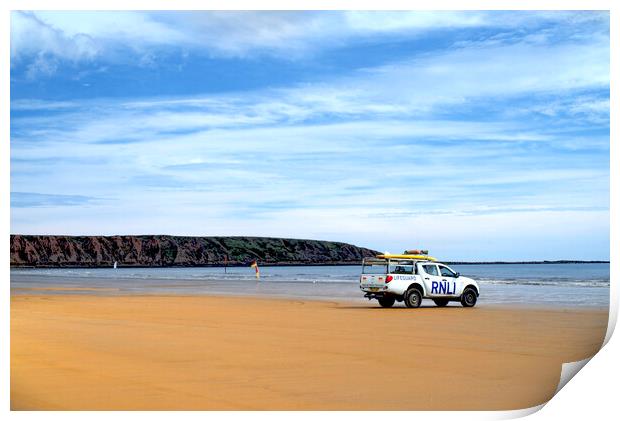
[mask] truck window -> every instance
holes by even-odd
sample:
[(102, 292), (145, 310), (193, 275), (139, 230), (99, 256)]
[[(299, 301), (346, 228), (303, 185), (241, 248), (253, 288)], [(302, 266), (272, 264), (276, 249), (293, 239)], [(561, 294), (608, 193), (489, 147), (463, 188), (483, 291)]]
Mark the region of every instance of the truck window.
[(365, 274), (387, 274), (387, 264), (383, 264), (379, 263), (380, 264), (364, 264), (362, 268), (362, 273)]
[(398, 274), (414, 274), (415, 272), (415, 267), (412, 265), (410, 265), (392, 264), (389, 268), (389, 273)]
[(440, 271), (442, 276), (447, 277), (456, 277), (456, 273), (447, 267), (443, 266), (440, 266)]
[(424, 271), (428, 274), (434, 276), (439, 276), (438, 270), (436, 265), (423, 265)]

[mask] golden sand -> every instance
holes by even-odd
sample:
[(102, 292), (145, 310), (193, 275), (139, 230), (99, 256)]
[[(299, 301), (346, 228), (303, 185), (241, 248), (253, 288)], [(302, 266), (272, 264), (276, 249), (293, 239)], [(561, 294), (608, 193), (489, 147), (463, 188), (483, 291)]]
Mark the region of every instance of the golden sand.
[(250, 410), (271, 409), (340, 410), (516, 409), (534, 406), (549, 400), (558, 385), (562, 362), (581, 360), (594, 354), (601, 346), (607, 323), (607, 311), (484, 307), (469, 309), (458, 307), (408, 309), (404, 308), (380, 309), (374, 302), (358, 304), (253, 298), (190, 296), (120, 296), (16, 295), (11, 297), (11, 406), (13, 410), (32, 409), (63, 410), (192, 409)]

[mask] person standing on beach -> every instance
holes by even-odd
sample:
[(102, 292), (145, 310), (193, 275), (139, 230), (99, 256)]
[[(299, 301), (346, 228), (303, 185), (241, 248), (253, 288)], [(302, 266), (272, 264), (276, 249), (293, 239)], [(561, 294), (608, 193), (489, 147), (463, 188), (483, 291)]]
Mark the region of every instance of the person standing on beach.
[(255, 273), (257, 280), (260, 279), (260, 273), (258, 265), (256, 259), (255, 262), (254, 260), (250, 266), (251, 267), (255, 269)]

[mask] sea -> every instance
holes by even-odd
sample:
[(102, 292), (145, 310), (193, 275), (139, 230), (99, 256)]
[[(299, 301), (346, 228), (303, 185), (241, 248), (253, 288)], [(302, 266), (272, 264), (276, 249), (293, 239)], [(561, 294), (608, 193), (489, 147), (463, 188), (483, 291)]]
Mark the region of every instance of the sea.
[[(143, 295), (154, 294), (252, 296), (359, 302), (375, 306), (376, 302), (368, 303), (359, 288), (360, 266), (261, 266), (259, 280), (252, 267), (132, 268), (65, 269), (15, 268), (10, 271), (11, 294), (66, 294)], [(482, 264), (450, 265), (455, 271), (478, 281), (480, 288), (479, 306), (494, 305), (510, 305), (608, 308), (609, 304), (610, 284), (610, 267), (608, 263), (568, 263), (564, 264)], [(432, 301), (424, 300), (423, 305), (433, 305)]]

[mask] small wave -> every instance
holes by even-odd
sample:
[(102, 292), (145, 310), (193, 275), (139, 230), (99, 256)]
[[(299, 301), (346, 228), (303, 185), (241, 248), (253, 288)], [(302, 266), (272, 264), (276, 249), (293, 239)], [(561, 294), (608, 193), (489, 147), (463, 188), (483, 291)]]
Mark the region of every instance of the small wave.
[[(43, 278), (57, 279), (62, 278), (71, 283), (80, 282), (78, 278), (88, 278), (89, 282), (108, 282), (115, 285), (126, 280), (136, 280), (140, 282), (151, 282), (159, 280), (186, 282), (198, 284), (205, 282), (256, 282), (255, 273), (251, 270), (243, 271), (238, 268), (234, 269), (229, 268), (228, 273), (224, 273), (222, 269), (200, 268), (129, 268), (73, 269), (11, 269), (11, 275), (27, 275), (30, 279)], [(517, 275), (513, 276), (483, 274), (477, 275), (473, 273), (469, 276), (484, 285), (556, 286), (560, 287), (589, 288), (608, 288), (610, 284), (608, 275), (604, 273), (591, 273), (580, 278), (567, 276), (563, 273), (553, 276), (543, 273), (538, 277), (529, 273), (525, 276), (515, 269), (510, 275)], [(354, 268), (331, 267), (285, 268), (267, 268), (261, 272), (260, 282), (273, 283), (346, 284), (355, 284), (359, 282), (359, 275)], [(29, 282), (28, 279), (14, 279), (19, 282)]]
[(510, 278), (506, 279), (484, 278), (479, 278), (478, 280), (481, 284), (502, 285), (538, 286), (552, 286), (575, 287), (609, 287), (611, 281), (604, 279), (591, 279), (587, 280), (579, 279), (565, 279), (561, 278), (541, 279), (526, 279)]

